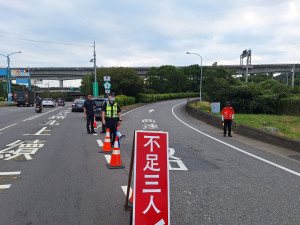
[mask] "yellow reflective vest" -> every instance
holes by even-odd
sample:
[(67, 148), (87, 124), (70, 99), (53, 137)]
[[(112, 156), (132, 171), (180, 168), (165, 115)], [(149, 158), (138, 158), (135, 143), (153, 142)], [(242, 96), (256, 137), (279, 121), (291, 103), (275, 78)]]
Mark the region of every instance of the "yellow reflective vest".
[(105, 116), (109, 118), (117, 118), (118, 116), (118, 112), (117, 114), (118, 106), (117, 108), (118, 104), (116, 103), (114, 103), (112, 107), (110, 103), (109, 102), (106, 106), (106, 112)]

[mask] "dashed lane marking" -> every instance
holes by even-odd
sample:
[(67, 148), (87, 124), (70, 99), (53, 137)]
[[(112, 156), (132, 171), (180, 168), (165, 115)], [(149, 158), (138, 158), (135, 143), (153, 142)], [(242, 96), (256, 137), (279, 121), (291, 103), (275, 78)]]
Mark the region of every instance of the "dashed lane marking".
[(4, 176), (13, 175), (17, 175), (21, 174), (21, 171), (16, 171), (12, 172), (0, 172), (0, 176)]
[(97, 140), (97, 142), (99, 146), (99, 147), (103, 147), (103, 142), (101, 140)]
[[(126, 197), (127, 191), (128, 186), (121, 186), (121, 188), (123, 191)], [(130, 186), (129, 198), (130, 200), (132, 193), (132, 189)]]
[(104, 155), (104, 157), (106, 158), (108, 165), (110, 163), (111, 159), (111, 155)]
[(13, 124), (12, 124), (3, 128), (0, 129), (0, 131), (1, 131), (8, 128), (13, 126), (19, 123), (15, 123)]
[(297, 172), (280, 165), (255, 155), (234, 146), (218, 139), (207, 134), (191, 126), (180, 119), (176, 116), (174, 112), (174, 108), (181, 104), (184, 104), (185, 102), (175, 105), (172, 109), (172, 112), (175, 118), (185, 125), (199, 133), (213, 140), (229, 147), (242, 153), (259, 160), (264, 162), (268, 164), (278, 168), (295, 175), (300, 177), (300, 173)]

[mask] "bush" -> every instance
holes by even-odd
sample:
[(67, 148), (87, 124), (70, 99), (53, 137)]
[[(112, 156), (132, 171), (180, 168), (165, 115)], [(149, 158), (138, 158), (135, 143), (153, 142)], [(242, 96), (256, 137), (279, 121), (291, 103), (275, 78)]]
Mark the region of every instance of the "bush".
[(130, 97), (125, 95), (118, 95), (117, 97), (116, 95), (116, 100), (119, 105), (122, 106), (130, 105), (135, 103), (135, 99), (134, 97)]
[(294, 97), (284, 98), (280, 99), (278, 102), (278, 108), (280, 112), (278, 112), (282, 114), (293, 115), (300, 115), (300, 96), (292, 96)]
[(197, 97), (198, 97), (199, 93), (195, 93), (191, 92), (189, 93), (179, 93), (161, 94), (141, 94), (141, 93), (136, 96), (136, 101), (138, 102), (145, 103), (158, 101), (163, 100), (173, 99), (180, 98)]
[(0, 101), (4, 101), (4, 97), (0, 97)]

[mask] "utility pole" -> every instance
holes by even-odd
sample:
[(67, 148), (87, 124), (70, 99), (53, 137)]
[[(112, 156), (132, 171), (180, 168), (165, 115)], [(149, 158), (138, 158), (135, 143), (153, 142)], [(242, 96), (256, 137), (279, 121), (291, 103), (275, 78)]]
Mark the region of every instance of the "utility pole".
[(7, 72), (8, 88), (8, 99), (9, 103), (12, 103), (11, 99), (12, 95), (11, 90), (11, 79), (10, 68), (9, 66), (10, 60), (9, 56), (17, 53), (21, 53), (21, 51), (17, 52), (14, 52), (8, 55), (6, 55), (0, 54), (2, 56), (6, 57), (7, 59), (8, 66), (7, 68)]
[(91, 60), (91, 62), (94, 61), (94, 78), (95, 76), (94, 80), (95, 80), (93, 84), (93, 95), (94, 97), (98, 97), (98, 85), (97, 81), (96, 66), (96, 57), (95, 44), (95, 40), (94, 42), (94, 47), (93, 45), (94, 49), (94, 59)]
[(295, 64), (293, 65), (292, 74), (292, 88), (294, 88), (294, 83), (295, 69)]

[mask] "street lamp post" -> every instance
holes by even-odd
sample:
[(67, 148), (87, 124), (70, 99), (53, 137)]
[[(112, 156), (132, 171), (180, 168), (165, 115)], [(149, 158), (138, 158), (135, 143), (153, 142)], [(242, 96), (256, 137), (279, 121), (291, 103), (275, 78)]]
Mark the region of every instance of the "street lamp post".
[(8, 67), (7, 71), (8, 85), (9, 86), (8, 93), (9, 91), (8, 95), (8, 99), (9, 103), (13, 103), (11, 101), (11, 95), (12, 97), (11, 90), (11, 77), (9, 66), (10, 60), (9, 56), (17, 53), (21, 53), (21, 51), (17, 51), (19, 52), (14, 52), (10, 54), (6, 55), (0, 54), (2, 56), (6, 57), (7, 59)]
[(200, 54), (194, 53), (186, 52), (186, 54), (193, 54), (198, 55), (201, 59), (201, 70), (200, 85), (200, 102), (201, 104), (201, 99), (202, 85), (202, 58)]

